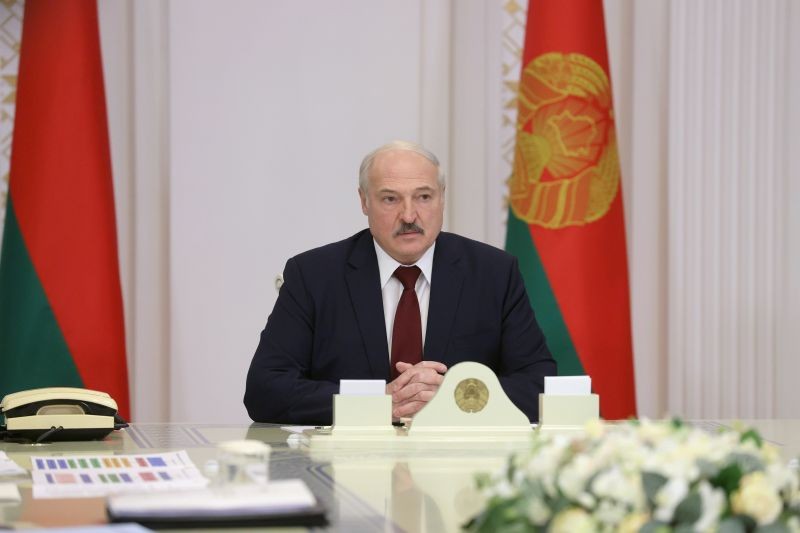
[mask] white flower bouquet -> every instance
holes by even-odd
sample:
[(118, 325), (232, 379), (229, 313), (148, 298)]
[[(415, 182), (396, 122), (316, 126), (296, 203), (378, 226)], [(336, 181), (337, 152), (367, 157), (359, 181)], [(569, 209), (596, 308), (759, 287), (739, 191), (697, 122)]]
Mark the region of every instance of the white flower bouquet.
[(571, 437), (555, 434), (540, 434), (535, 437), (530, 452), (512, 457), (503, 472), (478, 476), (478, 484), (486, 498), (485, 508), (465, 525), (466, 530), (476, 532), (513, 532), (544, 531), (577, 533), (585, 531), (616, 532), (706, 531), (735, 532), (800, 532), (800, 478), (796, 470), (781, 462), (777, 448), (766, 442), (754, 431), (726, 431), (715, 434), (677, 421), (657, 422), (643, 420), (614, 425), (599, 422), (588, 425), (585, 436)]

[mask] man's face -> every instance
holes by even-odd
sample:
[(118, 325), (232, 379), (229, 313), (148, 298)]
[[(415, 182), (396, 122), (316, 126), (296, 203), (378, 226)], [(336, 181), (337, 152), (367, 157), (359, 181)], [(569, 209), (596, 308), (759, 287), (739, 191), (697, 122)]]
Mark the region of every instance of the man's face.
[(367, 191), (359, 190), (363, 212), (368, 218), (371, 233), (383, 250), (400, 263), (409, 264), (416, 262), (435, 241), (442, 228), (444, 204), (444, 189), (439, 185), (437, 168), (424, 157), (414, 152), (405, 150), (390, 150), (378, 154), (374, 160), (369, 173)]

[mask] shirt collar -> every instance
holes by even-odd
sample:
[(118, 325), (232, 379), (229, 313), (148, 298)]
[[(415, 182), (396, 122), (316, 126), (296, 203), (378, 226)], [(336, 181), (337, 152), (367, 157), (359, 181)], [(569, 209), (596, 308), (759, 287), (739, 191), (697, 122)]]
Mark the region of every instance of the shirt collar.
[[(373, 237), (373, 240), (378, 262), (380, 276), (381, 288), (383, 289), (395, 271), (401, 264), (384, 251)], [(419, 267), (423, 275), (430, 285), (432, 277), (432, 267), (435, 245), (435, 241), (417, 262), (412, 265), (402, 265), (405, 266), (411, 266), (415, 265)]]

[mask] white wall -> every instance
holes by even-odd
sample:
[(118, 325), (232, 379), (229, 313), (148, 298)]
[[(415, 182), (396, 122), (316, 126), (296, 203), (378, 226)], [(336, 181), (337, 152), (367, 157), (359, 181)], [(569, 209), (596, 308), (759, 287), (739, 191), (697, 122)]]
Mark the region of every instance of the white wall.
[(356, 195), (357, 166), (363, 154), (376, 145), (395, 138), (422, 140), (446, 153), (446, 108), (440, 94), (429, 73), (447, 71), (437, 64), (447, 53), (439, 26), (426, 31), (426, 24), (448, 25), (441, 9), (424, 8), (419, 2), (237, 2), (222, 9), (218, 2), (170, 2), (166, 18), (168, 80), (169, 256), (169, 372), (168, 418), (184, 420), (246, 420), (241, 402), (246, 369), (276, 295), (273, 282), (288, 258), (303, 250), (344, 238), (365, 226)]
[(776, 231), (781, 238), (782, 248), (778, 250), (779, 263), (776, 284), (779, 297), (775, 317), (776, 350), (779, 354), (780, 367), (775, 370), (775, 378), (776, 417), (798, 417), (798, 404), (796, 400), (798, 392), (797, 378), (800, 374), (800, 287), (800, 188), (800, 160), (797, 156), (797, 148), (800, 144), (800, 101), (796, 96), (800, 88), (800, 34), (794, 30), (800, 22), (800, 2), (787, 2), (785, 11), (780, 12), (787, 42), (778, 68), (785, 72), (785, 84), (782, 89), (782, 99), (784, 103), (779, 119), (782, 127), (780, 134), (784, 149), (776, 163), (785, 179), (777, 201), (781, 214)]
[[(513, 126), (504, 80), (515, 79), (514, 46), (519, 46), (524, 15), (509, 2), (271, 1), (148, 0), (121, 2), (99, 0), (118, 206), (123, 280), (136, 420), (245, 421), (241, 400), (246, 369), (276, 295), (272, 281), (290, 255), (347, 236), (364, 226), (355, 191), (357, 166), (366, 151), (391, 138), (418, 139), (438, 152), (449, 172), (447, 228), (501, 246), (505, 213), (503, 198)], [(677, 82), (691, 79), (692, 68), (673, 61), (680, 40), (673, 14), (680, 0), (606, 0), (606, 15), (626, 209), (639, 413), (658, 417), (668, 409), (691, 416), (800, 416), (792, 395), (797, 370), (800, 218), (792, 208), (800, 197), (790, 146), (798, 146), (799, 105), (788, 96), (800, 89), (798, 38), (790, 31), (779, 45), (786, 68), (783, 91), (774, 101), (744, 104), (742, 117), (767, 111), (783, 116), (784, 134), (769, 145), (781, 160), (772, 179), (780, 209), (770, 260), (776, 274), (771, 315), (766, 321), (739, 324), (746, 329), (769, 328), (774, 340), (769, 378), (741, 384), (749, 398), (770, 395), (770, 405), (756, 412), (725, 399), (713, 405), (689, 391), (706, 386), (724, 387), (724, 380), (705, 379), (710, 369), (757, 362), (762, 351), (735, 358), (713, 342), (686, 352), (667, 334), (693, 314), (691, 286), (675, 284), (676, 258), (684, 257), (686, 271), (702, 277), (702, 256), (690, 256), (687, 241), (675, 240), (682, 212), (669, 203), (670, 189), (681, 176), (674, 153), (682, 133), (674, 128)], [(736, 0), (740, 8), (779, 12), (778, 21), (797, 28), (800, 12), (791, 2)], [(712, 80), (706, 105), (690, 109), (712, 113), (714, 90), (751, 82), (743, 69), (725, 72), (726, 84)], [(675, 371), (696, 358), (715, 362), (692, 374)], [(708, 130), (693, 152), (707, 165), (705, 143), (717, 133)], [(690, 18), (699, 30), (713, 29), (713, 18)], [(721, 313), (721, 301), (712, 294), (704, 312)], [(708, 209), (730, 209), (716, 200)]]

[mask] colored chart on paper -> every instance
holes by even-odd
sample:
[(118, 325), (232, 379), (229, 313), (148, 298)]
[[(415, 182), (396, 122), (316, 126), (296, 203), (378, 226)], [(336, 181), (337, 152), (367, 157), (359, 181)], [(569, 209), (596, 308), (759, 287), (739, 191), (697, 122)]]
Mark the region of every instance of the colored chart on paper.
[(35, 456), (31, 457), (34, 498), (55, 498), (100, 497), (118, 493), (149, 492), (204, 487), (210, 481), (200, 473), (185, 451), (136, 455), (112, 455), (94, 456), (86, 455), (64, 456)]

